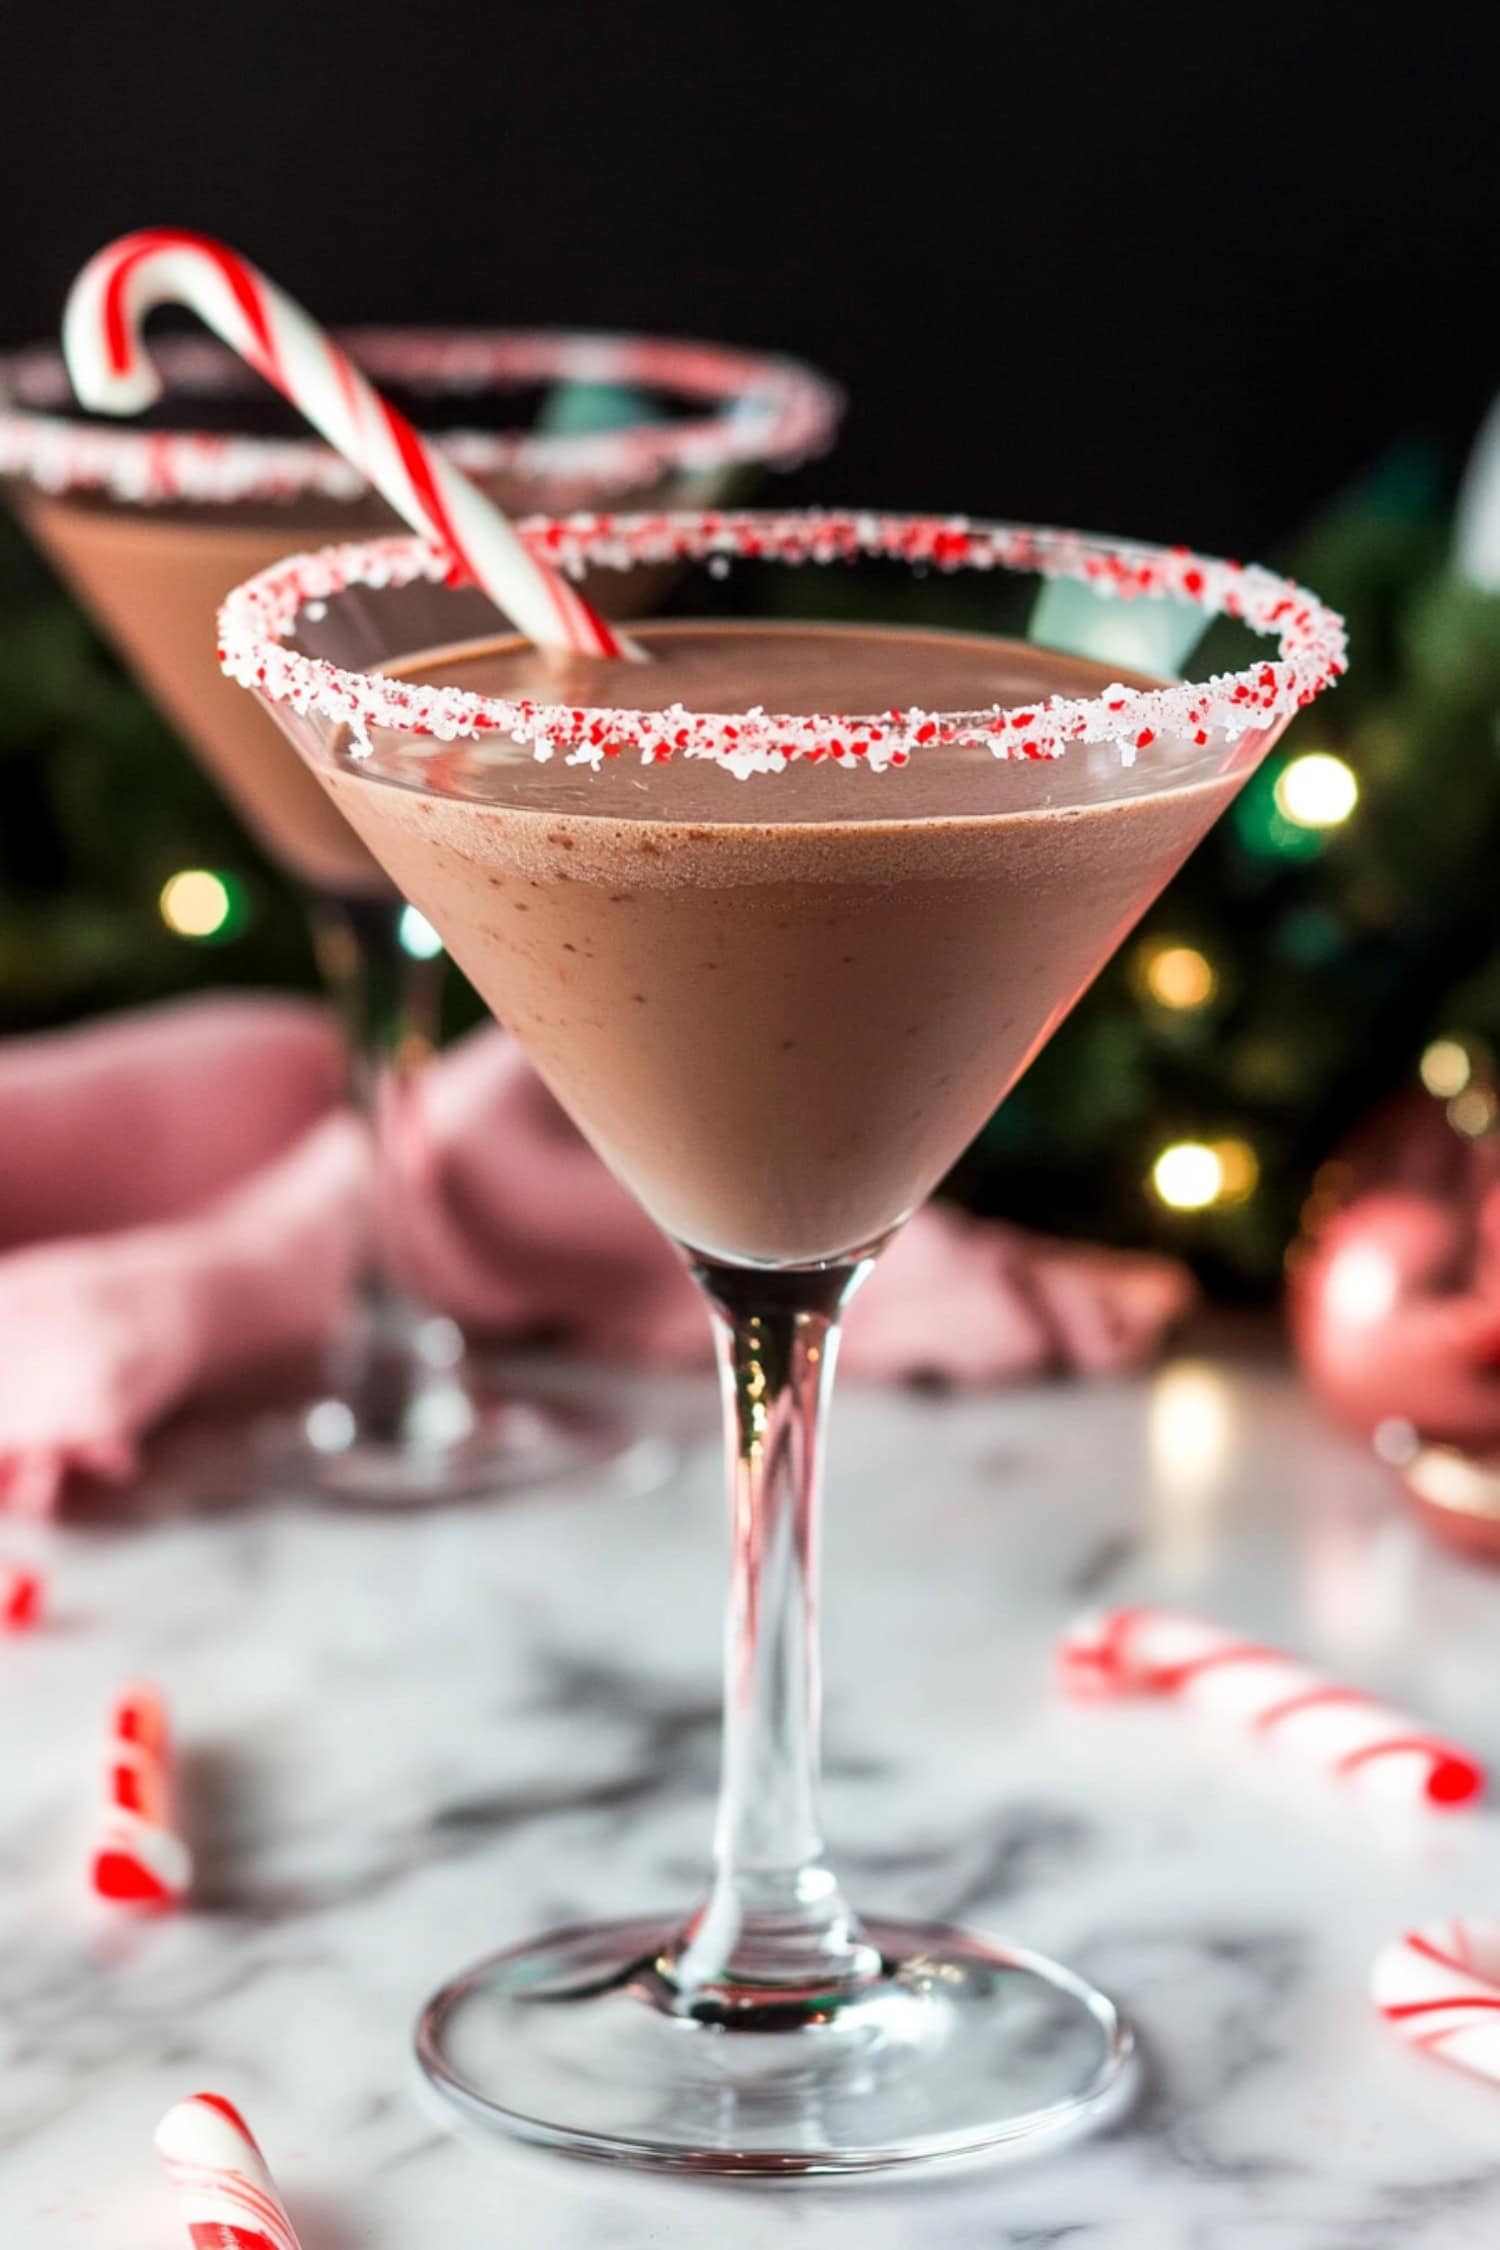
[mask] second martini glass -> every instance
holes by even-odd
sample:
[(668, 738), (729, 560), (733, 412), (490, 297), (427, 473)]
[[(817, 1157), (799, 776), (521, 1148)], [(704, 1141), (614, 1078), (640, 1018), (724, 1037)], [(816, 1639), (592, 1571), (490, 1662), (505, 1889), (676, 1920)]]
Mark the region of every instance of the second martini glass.
[[(156, 351), (170, 396), (151, 427), (100, 423), (74, 408), (61, 355), (43, 348), (0, 362), (0, 479), (24, 525), (71, 584), (270, 854), (305, 891), (320, 971), (347, 1028), (353, 1095), (372, 1124), (377, 1216), (352, 1316), (332, 1351), (327, 1390), (269, 1436), (274, 1475), (342, 1497), (396, 1504), (529, 1484), (609, 1459), (630, 1443), (626, 1423), (602, 1404), (493, 1378), (468, 1355), (456, 1325), (423, 1305), (400, 1274), (413, 1173), (422, 1167), (417, 1071), (436, 1043), (444, 961), (430, 928), (406, 908), (375, 859), (254, 705), (222, 679), (213, 653), (213, 613), (228, 588), (292, 548), (389, 529), (395, 519), (341, 456), (296, 432), (297, 419), (218, 342), (177, 335)], [(829, 443), (840, 406), (834, 387), (793, 361), (687, 341), (565, 332), (377, 330), (349, 338), (356, 360), (410, 395), (419, 418), (446, 431), (445, 448), (505, 509), (721, 500), (761, 468), (789, 465)], [(617, 613), (651, 600), (661, 576), (609, 580)]]
[[(220, 617), (228, 670), (259, 692), (366, 843), (445, 939), (585, 1131), (680, 1248), (704, 1293), (717, 1341), (727, 1424), (731, 1537), (723, 1773), (712, 1884), (697, 1911), (557, 1930), (461, 1971), (424, 2012), (418, 2046), (430, 2079), (472, 2119), (580, 2153), (661, 2167), (788, 2174), (872, 2170), (1038, 2139), (1099, 2116), (1124, 2083), (1132, 2039), (1110, 1999), (1060, 1964), (965, 1929), (860, 1917), (825, 1857), (818, 1808), (817, 1525), (824, 1426), (843, 1308), (898, 1225), (925, 1196), (1287, 723), (1343, 666), (1339, 622), (1295, 585), (1237, 565), (1073, 534), (890, 517), (696, 515), (530, 527), (549, 556), (613, 568), (854, 563), (898, 574), (962, 571), (990, 632), (943, 633), (911, 622), (843, 627), (788, 620), (782, 583), (753, 621), (646, 624), (633, 633), (653, 663), (633, 670), (473, 635), (436, 550), (409, 540), (294, 559), (236, 593)], [(1176, 604), (1233, 622), (1247, 660), (1192, 685), (1120, 675), (1081, 654), (1100, 620)], [(1036, 594), (1071, 587), (1069, 640), (1045, 649), (1017, 636), (1060, 606)]]

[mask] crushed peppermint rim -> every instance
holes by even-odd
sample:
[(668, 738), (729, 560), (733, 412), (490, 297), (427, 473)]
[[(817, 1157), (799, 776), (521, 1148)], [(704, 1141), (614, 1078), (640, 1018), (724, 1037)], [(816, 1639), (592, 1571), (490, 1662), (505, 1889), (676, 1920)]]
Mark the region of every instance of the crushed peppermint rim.
[[(721, 472), (749, 463), (789, 468), (828, 449), (842, 413), (842, 392), (819, 373), (793, 359), (686, 340), (569, 331), (368, 329), (341, 335), (355, 360), (376, 379), (451, 398), (512, 386), (569, 381), (652, 388), (688, 406), (688, 417), (592, 433), (446, 431), (435, 441), (466, 474), (577, 484), (602, 494), (630, 492), (669, 474)], [(369, 490), (358, 471), (320, 440), (132, 427), (85, 418), (75, 405), (60, 351), (44, 346), (0, 357), (0, 477), (20, 477), (46, 493), (97, 492), (134, 504), (284, 500), (307, 494), (346, 502)], [(152, 344), (152, 355), (167, 385), (184, 400), (247, 387), (242, 361), (215, 340), (175, 335)]]
[[(553, 705), (347, 669), (285, 646), (301, 614), (353, 587), (390, 588), (445, 578), (449, 558), (431, 542), (407, 536), (336, 547), (282, 561), (230, 592), (219, 613), (219, 659), (224, 672), (243, 686), (348, 728), (354, 757), (370, 754), (369, 729), (380, 727), (442, 743), (499, 734), (531, 748), (535, 757), (595, 767), (621, 754), (658, 764), (677, 756), (713, 759), (741, 777), (825, 758), (881, 771), (930, 746), (984, 747), (1004, 759), (1057, 759), (1070, 744), (1115, 744), (1127, 764), (1160, 736), (1204, 744), (1215, 731), (1230, 739), (1286, 720), (1344, 674), (1344, 622), (1304, 588), (1265, 569), (1169, 549), (1044, 528), (876, 513), (702, 511), (529, 519), (515, 527), (542, 558), (567, 573), (685, 561), (752, 559), (794, 565), (886, 557), (916, 569), (1017, 571), (1084, 582), (1108, 600), (1174, 599), (1278, 640), (1278, 652), (1245, 669), (1204, 680), (1144, 689), (1119, 683), (1086, 700), (1056, 696), (1029, 706), (954, 713), (909, 708), (871, 715), (688, 712), (679, 702), (660, 708)], [(623, 668), (604, 677), (637, 684), (650, 670)]]

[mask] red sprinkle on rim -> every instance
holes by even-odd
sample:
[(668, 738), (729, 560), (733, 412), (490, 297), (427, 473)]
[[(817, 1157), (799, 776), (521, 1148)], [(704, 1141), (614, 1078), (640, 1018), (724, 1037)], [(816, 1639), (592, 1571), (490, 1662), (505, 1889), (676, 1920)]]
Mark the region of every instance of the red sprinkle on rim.
[(792, 565), (884, 557), (918, 568), (1010, 570), (1086, 581), (1107, 598), (1188, 600), (1209, 615), (1230, 614), (1279, 641), (1279, 658), (1201, 681), (1142, 690), (1115, 683), (1090, 700), (1055, 697), (1042, 707), (939, 714), (913, 708), (871, 716), (690, 713), (678, 702), (661, 709), (554, 706), (344, 669), (283, 646), (301, 611), (354, 587), (397, 587), (446, 575), (445, 554), (419, 538), (391, 538), (287, 558), (234, 590), (218, 612), (221, 668), (240, 684), (349, 728), (356, 756), (368, 752), (372, 726), (447, 743), (499, 733), (531, 748), (536, 758), (594, 766), (624, 751), (652, 764), (678, 755), (713, 759), (738, 775), (782, 771), (794, 760), (826, 757), (874, 771), (906, 764), (913, 750), (933, 745), (988, 748), (997, 758), (1056, 759), (1070, 744), (1115, 743), (1125, 763), (1158, 735), (1194, 740), (1213, 730), (1232, 740), (1288, 718), (1343, 674), (1346, 644), (1342, 620), (1305, 590), (1258, 567), (1055, 530), (900, 515), (697, 511), (667, 514), (528, 519), (517, 530), (565, 571), (754, 557)]
[[(359, 330), (340, 337), (372, 377), (450, 399), (507, 387), (572, 381), (649, 388), (686, 404), (688, 417), (593, 433), (449, 431), (438, 441), (454, 463), (472, 477), (503, 476), (578, 487), (575, 498), (645, 489), (666, 475), (724, 471), (749, 462), (787, 468), (828, 449), (842, 412), (843, 394), (825, 378), (794, 360), (691, 341), (563, 331)], [(85, 419), (75, 407), (60, 352), (42, 347), (0, 358), (0, 476), (19, 477), (45, 492), (99, 491), (133, 504), (283, 500), (304, 494), (349, 501), (368, 489), (358, 471), (320, 441), (228, 435), (190, 429), (152, 430)], [(244, 366), (224, 346), (199, 336), (152, 342), (152, 358), (180, 400), (233, 393), (244, 383)]]

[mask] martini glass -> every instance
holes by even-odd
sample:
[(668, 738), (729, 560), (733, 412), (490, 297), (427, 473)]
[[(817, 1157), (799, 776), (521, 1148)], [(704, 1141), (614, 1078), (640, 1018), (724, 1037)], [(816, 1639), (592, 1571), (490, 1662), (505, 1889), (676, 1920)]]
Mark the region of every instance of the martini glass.
[[(319, 968), (348, 1034), (351, 1094), (369, 1121), (376, 1168), (375, 1218), (351, 1317), (333, 1346), (319, 1395), (259, 1432), (272, 1478), (352, 1500), (400, 1505), (526, 1485), (612, 1460), (632, 1449), (628, 1421), (605, 1404), (494, 1378), (468, 1354), (458, 1327), (414, 1296), (404, 1222), (428, 1159), (421, 1145), (417, 1074), (437, 1042), (444, 964), (439, 943), (265, 718), (221, 676), (213, 653), (212, 615), (228, 588), (294, 547), (387, 530), (396, 520), (342, 457), (296, 433), (296, 417), (218, 343), (176, 335), (158, 353), (170, 400), (152, 421), (125, 429), (74, 409), (61, 355), (41, 348), (0, 363), (0, 478), (21, 521), (69, 582), (267, 851), (305, 893)], [(670, 339), (524, 331), (363, 331), (348, 339), (356, 358), (411, 403), (413, 412), (505, 509), (721, 500), (764, 466), (791, 464), (829, 443), (841, 403), (831, 385), (794, 362)], [(602, 602), (627, 610), (657, 596), (662, 573), (609, 577)]]
[[(754, 573), (751, 618), (634, 626), (649, 668), (544, 656), (479, 624), (473, 602), (441, 585), (442, 556), (412, 540), (295, 559), (235, 593), (220, 617), (228, 670), (260, 694), (366, 843), (448, 943), (597, 1147), (678, 1245), (703, 1291), (717, 1342), (728, 1438), (731, 1545), (723, 1777), (711, 1881), (697, 1910), (559, 1930), (469, 1967), (429, 2003), (417, 2037), (428, 2077), (470, 2119), (578, 2153), (660, 2167), (786, 2174), (857, 2172), (1039, 2140), (1100, 2118), (1128, 2091), (1132, 2035), (1110, 1999), (1059, 1963), (969, 1929), (860, 1917), (826, 1858), (818, 1810), (817, 1522), (824, 1425), (843, 1308), (892, 1234), (942, 1174), (1289, 720), (1343, 666), (1340, 624), (1301, 589), (1253, 569), (1073, 534), (897, 518), (702, 514), (527, 527), (564, 564), (704, 564), (712, 609), (734, 564)], [(1195, 683), (1164, 683), (1121, 662), (1189, 613), (1244, 641), (1244, 663)], [(885, 623), (808, 624), (818, 574), (781, 565), (853, 563), (880, 583), (826, 589), (832, 605)], [(934, 574), (947, 573), (949, 603), (989, 632), (942, 633), (928, 625)]]

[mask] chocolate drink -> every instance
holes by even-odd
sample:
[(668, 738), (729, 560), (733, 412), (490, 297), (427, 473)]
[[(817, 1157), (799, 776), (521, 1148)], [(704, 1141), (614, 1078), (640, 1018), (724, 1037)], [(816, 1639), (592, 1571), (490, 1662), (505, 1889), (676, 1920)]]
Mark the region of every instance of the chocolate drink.
[[(1234, 780), (1138, 784), (1116, 750), (1075, 749), (1054, 764), (1000, 763), (985, 750), (933, 750), (881, 775), (828, 762), (740, 780), (713, 762), (610, 760), (597, 772), (535, 761), (528, 750), (488, 736), (453, 782), (484, 797), (428, 793), (406, 745), (407, 789), (367, 778), (347, 759), (319, 769), (337, 804), (524, 1046), (565, 1107), (661, 1226), (687, 1247), (728, 1261), (801, 1265), (834, 1259), (877, 1241), (928, 1194), (1230, 798)], [(393, 669), (488, 692), (585, 705), (634, 699), (706, 712), (883, 712), (893, 707), (960, 710), (1098, 692), (1118, 671), (1003, 640), (903, 630), (784, 625), (664, 624), (636, 632), (654, 662), (622, 684), (620, 666), (549, 658), (513, 640), (410, 660)]]
[(227, 590), (298, 547), (317, 547), (352, 535), (349, 515), (317, 518), (308, 507), (270, 502), (223, 507), (127, 507), (82, 497), (54, 497), (23, 486), (12, 495), (26, 527), (93, 614), (157, 706), (176, 727), (273, 859), (315, 891), (335, 897), (384, 892), (388, 887), (379, 869), (263, 711), (218, 671), (213, 620)]

